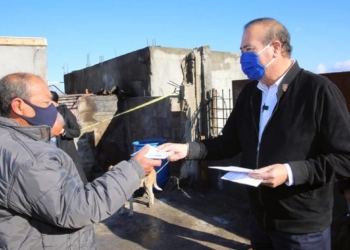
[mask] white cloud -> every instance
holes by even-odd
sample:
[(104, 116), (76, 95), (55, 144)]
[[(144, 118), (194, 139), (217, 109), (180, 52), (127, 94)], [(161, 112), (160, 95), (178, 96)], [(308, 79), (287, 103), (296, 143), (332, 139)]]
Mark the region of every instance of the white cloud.
[(316, 73), (319, 74), (326, 73), (327, 71), (326, 66), (325, 65), (321, 63), (321, 64), (318, 65), (316, 69)]
[(334, 69), (334, 71), (339, 72), (346, 71), (350, 71), (350, 58), (349, 60), (340, 62), (336, 62), (333, 67)]
[(319, 74), (337, 72), (341, 72), (350, 71), (350, 58), (349, 60), (336, 62), (333, 66), (327, 67), (322, 63), (320, 63), (317, 67), (315, 71), (315, 73)]

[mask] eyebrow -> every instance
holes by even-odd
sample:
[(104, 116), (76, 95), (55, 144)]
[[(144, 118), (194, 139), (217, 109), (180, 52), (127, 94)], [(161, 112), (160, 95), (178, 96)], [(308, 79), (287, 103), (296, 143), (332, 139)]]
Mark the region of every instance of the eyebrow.
[(242, 46), (239, 48), (242, 52), (242, 49), (249, 47), (251, 45), (244, 45), (242, 48)]
[(246, 48), (254, 49), (255, 47), (256, 46), (249, 44), (247, 44), (242, 47), (241, 45), (240, 49), (242, 52), (242, 49), (248, 49)]

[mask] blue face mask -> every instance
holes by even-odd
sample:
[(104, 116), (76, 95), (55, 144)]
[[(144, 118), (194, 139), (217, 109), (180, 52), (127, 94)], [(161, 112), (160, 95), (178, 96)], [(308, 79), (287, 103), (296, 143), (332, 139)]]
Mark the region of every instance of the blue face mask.
[(242, 70), (247, 76), (250, 80), (259, 80), (263, 77), (265, 73), (265, 69), (276, 59), (274, 58), (265, 66), (261, 65), (259, 61), (259, 54), (261, 53), (272, 44), (270, 43), (265, 47), (258, 53), (252, 52), (243, 52), (240, 59), (241, 66)]
[(56, 108), (53, 104), (51, 104), (46, 108), (39, 107), (29, 102), (30, 101), (23, 100), (26, 104), (30, 106), (34, 109), (35, 113), (34, 117), (21, 116), (26, 120), (26, 121), (32, 125), (46, 125), (52, 127), (54, 124), (57, 118), (57, 112), (58, 112)]

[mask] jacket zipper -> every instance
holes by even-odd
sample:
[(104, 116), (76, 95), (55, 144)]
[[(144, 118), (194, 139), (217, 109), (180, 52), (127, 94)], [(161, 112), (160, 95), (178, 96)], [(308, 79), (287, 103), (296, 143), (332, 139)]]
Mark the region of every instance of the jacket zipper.
[[(259, 159), (260, 144), (259, 137), (259, 131), (256, 125), (256, 122), (253, 109), (252, 98), (254, 96), (250, 96), (250, 101), (252, 112), (253, 121), (254, 125), (258, 138), (257, 156), (256, 159), (256, 169), (258, 169), (259, 163), (258, 165)], [(277, 97), (277, 101), (274, 109), (270, 117), (265, 126), (264, 130), (269, 123), (272, 117), (278, 108), (279, 100), (278, 95)], [(263, 229), (266, 230), (266, 213), (264, 208), (263, 217)], [(259, 200), (262, 207), (264, 207), (262, 200), (261, 191), (262, 190), (258, 189)], [(264, 132), (263, 130), (261, 137), (261, 139), (262, 139)]]
[[(254, 114), (253, 104), (252, 99), (253, 96), (250, 97), (250, 102), (252, 111), (252, 115), (254, 126), (258, 139), (258, 146), (256, 150), (257, 150), (256, 164), (255, 168), (258, 169), (259, 155), (260, 142), (259, 139), (259, 130), (256, 125), (256, 122)], [(258, 191), (259, 201), (262, 207), (264, 207), (263, 204), (261, 196), (261, 192), (259, 188)], [(266, 214), (264, 209), (263, 216), (263, 228), (265, 231), (266, 225), (265, 227)]]

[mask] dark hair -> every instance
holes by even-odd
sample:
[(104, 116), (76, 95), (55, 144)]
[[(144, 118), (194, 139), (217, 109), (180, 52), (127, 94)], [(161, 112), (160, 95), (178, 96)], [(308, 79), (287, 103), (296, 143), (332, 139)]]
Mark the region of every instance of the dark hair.
[(4, 116), (6, 117), (9, 113), (11, 109), (11, 101), (15, 98), (21, 98), (27, 100), (29, 100), (30, 95), (29, 91), (28, 84), (30, 84), (31, 74), (27, 73), (15, 73), (4, 76), (0, 81), (0, 116)]
[(51, 100), (57, 103), (58, 103), (59, 98), (58, 94), (54, 91), (50, 91), (51, 93)]
[(292, 47), (290, 44), (290, 35), (285, 26), (276, 20), (272, 18), (259, 18), (249, 22), (244, 26), (244, 30), (245, 30), (249, 27), (256, 24), (260, 24), (266, 27), (268, 29), (267, 30), (263, 39), (262, 44), (266, 45), (274, 40), (277, 40), (281, 42), (282, 46), (282, 53), (285, 53), (289, 58), (291, 55), (292, 51)]

